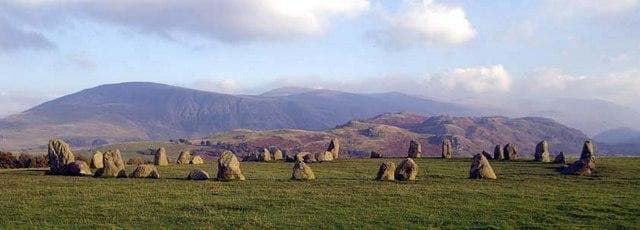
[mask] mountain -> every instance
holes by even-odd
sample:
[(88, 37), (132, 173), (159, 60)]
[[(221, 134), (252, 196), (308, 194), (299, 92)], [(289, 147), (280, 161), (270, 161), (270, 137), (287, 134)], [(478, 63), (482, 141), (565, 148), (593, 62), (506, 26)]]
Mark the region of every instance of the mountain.
[(629, 128), (619, 128), (615, 129), (609, 130), (595, 135), (593, 139), (597, 142), (600, 143), (597, 147), (599, 150), (608, 153), (626, 155), (638, 155), (640, 152), (640, 130), (633, 129)]
[(319, 152), (325, 150), (331, 138), (341, 138), (343, 152), (352, 156), (365, 157), (373, 150), (388, 156), (406, 156), (409, 140), (416, 140), (420, 142), (426, 155), (439, 156), (443, 139), (448, 138), (453, 141), (456, 156), (461, 157), (471, 156), (484, 150), (491, 152), (496, 144), (504, 145), (510, 143), (517, 145), (522, 157), (531, 157), (537, 143), (542, 140), (548, 140), (551, 152), (579, 153), (582, 143), (588, 138), (581, 131), (564, 126), (550, 119), (531, 117), (518, 118), (492, 117), (421, 116), (413, 113), (388, 113), (364, 120), (354, 120), (332, 129), (323, 132), (285, 129), (281, 130), (255, 131), (245, 129), (219, 133), (209, 137), (222, 149), (232, 149), (239, 153), (249, 153), (262, 147), (277, 146), (286, 150), (295, 152), (304, 151)]
[(217, 132), (242, 128), (260, 130), (290, 128), (310, 130), (324, 130), (357, 118), (368, 117), (390, 112), (411, 111), (427, 115), (446, 114), (461, 115), (471, 113), (469, 109), (456, 104), (444, 103), (397, 93), (369, 94), (358, 94), (327, 90), (285, 89), (257, 96), (221, 94), (153, 83), (138, 82), (103, 85), (59, 98), (42, 104), (22, 113), (0, 120), (0, 149), (9, 149), (28, 148), (44, 144), (50, 138), (65, 138), (76, 146), (88, 146), (107, 142), (149, 139), (162, 139), (205, 136)]

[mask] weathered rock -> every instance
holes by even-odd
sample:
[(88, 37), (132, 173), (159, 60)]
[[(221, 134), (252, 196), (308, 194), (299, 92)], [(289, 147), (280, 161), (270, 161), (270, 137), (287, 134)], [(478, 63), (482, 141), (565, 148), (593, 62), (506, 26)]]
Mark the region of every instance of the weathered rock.
[(317, 162), (316, 156), (315, 155), (308, 152), (301, 152), (295, 155), (295, 161), (301, 161), (307, 163), (312, 163)]
[(48, 146), (49, 173), (56, 175), (62, 175), (66, 174), (66, 165), (75, 162), (75, 155), (71, 151), (67, 143), (62, 140), (58, 139), (59, 140), (50, 140)]
[(419, 142), (412, 140), (410, 143), (408, 153), (408, 158), (421, 158), (422, 154), (422, 150), (421, 145)]
[(331, 141), (327, 150), (328, 151), (332, 153), (332, 157), (333, 159), (337, 159), (339, 158), (340, 148), (340, 144), (339, 139), (335, 138), (334, 137)]
[(490, 155), (488, 152), (484, 151), (483, 150), (481, 154), (486, 158), (489, 160), (492, 159), (491, 153)]
[(273, 160), (278, 161), (284, 160), (283, 159), (283, 153), (279, 148), (275, 148), (274, 154), (273, 156)]
[(103, 153), (99, 151), (96, 151), (93, 156), (91, 160), (90, 168), (95, 168), (96, 169), (105, 167), (103, 165)]
[(504, 154), (503, 149), (501, 145), (496, 145), (494, 149), (494, 154), (493, 159), (498, 160), (504, 160)]
[(240, 163), (234, 153), (228, 150), (223, 152), (218, 161), (217, 179), (224, 181), (241, 180), (241, 181), (246, 180), (242, 173), (240, 167)]
[(559, 164), (566, 164), (566, 160), (563, 152), (561, 152), (555, 157), (554, 162), (554, 163)]
[(188, 175), (187, 179), (192, 180), (207, 180), (210, 178), (209, 174), (205, 171), (201, 169), (193, 169)]
[(409, 180), (412, 181), (416, 179), (418, 172), (418, 167), (414, 160), (410, 158), (406, 158), (399, 162), (396, 168), (395, 173), (395, 179), (403, 181)]
[(266, 148), (263, 148), (261, 153), (259, 153), (258, 158), (259, 161), (268, 162), (272, 160), (270, 151)]
[(393, 162), (389, 161), (382, 163), (379, 168), (376, 178), (376, 180), (387, 180), (391, 181), (395, 180), (395, 174), (396, 166)]
[(197, 155), (195, 156), (191, 159), (190, 164), (198, 165), (199, 164), (204, 164), (204, 160), (201, 156)]
[(109, 150), (103, 154), (103, 161), (104, 167), (97, 170), (94, 176), (99, 177), (103, 177), (108, 178), (117, 177), (119, 178), (127, 176), (124, 167), (124, 163), (120, 154), (119, 150)]
[(383, 155), (380, 153), (375, 151), (371, 151), (370, 156), (370, 158), (383, 158)]
[(294, 165), (292, 175), (292, 180), (312, 180), (316, 179), (313, 170), (305, 163), (301, 161), (297, 161)]
[(93, 175), (88, 164), (84, 161), (83, 161), (78, 160), (73, 162), (66, 165), (66, 170), (67, 175), (76, 176), (89, 176)]
[(154, 165), (161, 166), (165, 166), (169, 165), (168, 157), (167, 156), (166, 150), (163, 146), (156, 151), (154, 159)]
[(551, 161), (550, 159), (549, 146), (547, 141), (543, 140), (537, 144), (535, 149), (534, 160), (539, 162), (543, 162), (546, 163)]
[(577, 175), (586, 176), (591, 175), (593, 169), (595, 169), (595, 165), (594, 148), (593, 144), (591, 140), (587, 140), (584, 144), (580, 159), (570, 165), (565, 165), (559, 169), (561, 173), (569, 175)]
[(191, 159), (191, 152), (187, 150), (183, 151), (181, 151), (179, 155), (178, 160), (175, 162), (178, 164), (189, 164)]
[(508, 143), (504, 148), (504, 160), (513, 160), (517, 159), (517, 148), (514, 144)]
[(124, 170), (124, 169), (126, 165), (121, 154), (120, 150), (116, 149), (114, 150), (110, 150), (112, 153), (113, 159), (116, 166), (120, 169)]
[(317, 161), (320, 162), (326, 162), (333, 161), (333, 155), (332, 153), (328, 151), (323, 151), (325, 152), (318, 153), (318, 155), (316, 157)]
[(442, 158), (452, 158), (453, 154), (453, 149), (451, 140), (447, 139), (444, 139), (442, 143)]
[(470, 179), (497, 179), (497, 177), (490, 164), (486, 157), (482, 154), (476, 154), (472, 159), (469, 176)]
[(156, 167), (152, 165), (141, 164), (143, 165), (138, 165), (135, 170), (131, 173), (129, 177), (134, 178), (147, 178), (157, 179), (161, 178)]

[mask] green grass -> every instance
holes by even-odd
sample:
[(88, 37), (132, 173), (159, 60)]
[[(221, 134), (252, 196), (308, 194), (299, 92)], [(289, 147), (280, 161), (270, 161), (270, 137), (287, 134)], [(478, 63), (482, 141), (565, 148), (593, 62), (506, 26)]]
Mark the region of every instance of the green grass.
[(203, 168), (214, 177), (217, 167), (212, 164), (197, 166), (188, 165), (159, 167), (162, 179), (110, 179), (55, 176), (45, 176), (43, 170), (0, 170), (0, 228), (145, 228), (167, 227), (174, 228), (295, 228), (428, 228), (432, 227), (455, 228), (543, 228), (562, 229), (640, 227), (640, 158), (598, 158), (597, 171), (590, 177), (563, 176), (553, 171), (558, 165), (520, 161), (514, 162), (491, 162), (499, 178), (495, 181), (467, 179), (469, 159), (439, 159), (429, 158), (417, 160), (420, 170), (417, 182), (379, 182), (373, 180), (379, 164), (388, 159), (356, 159), (311, 165), (319, 179), (307, 182), (289, 181), (292, 163), (270, 163), (242, 162), (241, 167), (248, 180), (243, 182), (193, 181), (182, 180), (192, 168)]

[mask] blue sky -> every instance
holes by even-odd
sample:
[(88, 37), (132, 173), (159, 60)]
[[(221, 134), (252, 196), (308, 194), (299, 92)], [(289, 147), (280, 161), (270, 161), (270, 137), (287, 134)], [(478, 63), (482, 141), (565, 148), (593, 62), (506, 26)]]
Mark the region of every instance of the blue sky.
[(316, 87), (360, 92), (399, 91), (434, 98), (476, 97), (489, 94), (530, 97), (555, 97), (594, 97), (637, 108), (640, 104), (634, 97), (640, 86), (640, 0), (591, 1), (587, 0), (492, 1), (486, 0), (416, 0), (394, 1), (359, 0), (345, 1), (290, 0), (239, 1), (151, 1), (147, 0), (115, 1), (120, 4), (81, 0), (7, 0), (0, 3), (0, 100), (6, 109), (0, 116), (14, 113), (49, 99), (101, 84), (131, 81), (150, 81), (220, 92), (253, 94), (284, 86)]

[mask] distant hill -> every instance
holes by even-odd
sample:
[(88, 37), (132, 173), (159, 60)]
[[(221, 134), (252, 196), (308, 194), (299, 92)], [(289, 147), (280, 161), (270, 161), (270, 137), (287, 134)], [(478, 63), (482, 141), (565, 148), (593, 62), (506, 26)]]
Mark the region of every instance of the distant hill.
[(324, 130), (357, 118), (368, 117), (390, 112), (413, 111), (425, 115), (448, 114), (459, 115), (471, 113), (469, 109), (459, 105), (439, 102), (397, 93), (369, 94), (358, 94), (327, 90), (293, 89), (282, 89), (256, 96), (221, 94), (153, 83), (133, 82), (98, 86), (44, 103), (29, 110), (0, 120), (0, 149), (14, 149), (31, 147), (45, 144), (48, 139), (55, 137), (68, 139), (74, 146), (88, 146), (107, 142), (137, 140), (151, 140), (188, 137), (201, 137), (212, 133), (242, 128), (260, 130), (290, 128), (310, 130)]
[(640, 130), (633, 129), (629, 128), (618, 128), (616, 129), (608, 130), (604, 132), (597, 134), (593, 138), (596, 142), (600, 143), (597, 148), (608, 153), (616, 154), (629, 155), (640, 155)]

